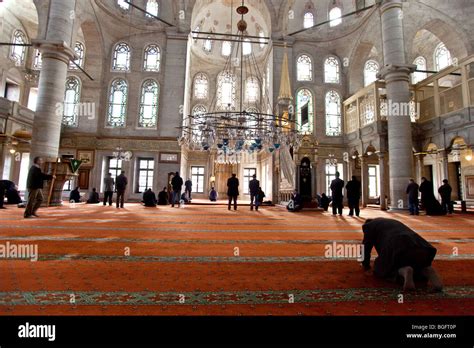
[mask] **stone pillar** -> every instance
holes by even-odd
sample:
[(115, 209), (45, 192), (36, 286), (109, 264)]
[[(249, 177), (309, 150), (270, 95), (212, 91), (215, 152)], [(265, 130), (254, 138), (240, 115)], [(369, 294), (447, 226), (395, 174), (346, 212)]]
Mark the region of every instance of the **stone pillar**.
[(361, 176), (362, 202), (362, 207), (367, 207), (368, 201), (368, 186), (369, 182), (368, 177), (368, 168), (367, 157), (363, 155), (360, 156), (361, 166)]
[(62, 117), (62, 107), (64, 99), (65, 85), (69, 62), (74, 56), (74, 51), (70, 48), (74, 22), (71, 18), (75, 8), (75, 0), (50, 0), (49, 17), (47, 23), (46, 36), (45, 40), (34, 40), (32, 44), (42, 52), (42, 68), (40, 74), (38, 86), (38, 96), (32, 135), (32, 149), (31, 158), (38, 156), (49, 158), (57, 158), (59, 149)]
[[(385, 67), (381, 70), (380, 75), (386, 82), (387, 98), (390, 105), (398, 105), (398, 110), (403, 110), (402, 106), (407, 105), (410, 101), (409, 81), (411, 72), (415, 69), (414, 65), (406, 64), (403, 30), (403, 23), (402, 0), (384, 0), (380, 10), (381, 14), (382, 33)], [(409, 113), (402, 115), (394, 115), (389, 107), (388, 114), (388, 146), (390, 153), (389, 161), (390, 171), (390, 192), (392, 209), (397, 209), (402, 201), (405, 210), (408, 206), (406, 191), (406, 184), (413, 174), (412, 131)]]
[(386, 176), (385, 157), (385, 153), (381, 152), (377, 153), (379, 160), (379, 169), (380, 179), (379, 177), (380, 183), (380, 209), (382, 210), (386, 210), (387, 208), (386, 200), (385, 195), (386, 197)]
[(439, 162), (440, 168), (440, 173), (439, 171), (440, 176), (437, 184), (438, 184), (439, 187), (441, 185), (443, 180), (445, 179), (449, 180), (448, 162), (448, 151), (444, 150), (438, 153)]
[(417, 183), (421, 182), (421, 179), (424, 175), (424, 154), (418, 154), (416, 155), (417, 165), (417, 173), (416, 178), (414, 178)]

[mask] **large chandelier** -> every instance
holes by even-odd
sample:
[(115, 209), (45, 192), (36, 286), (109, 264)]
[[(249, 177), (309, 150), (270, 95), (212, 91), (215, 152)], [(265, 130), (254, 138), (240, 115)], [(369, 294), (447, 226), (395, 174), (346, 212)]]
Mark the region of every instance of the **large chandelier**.
[[(268, 37), (247, 35), (247, 23), (243, 17), (250, 11), (243, 2), (236, 10), (240, 18), (237, 24), (237, 34), (223, 34), (199, 32), (192, 32), (192, 40), (216, 40), (232, 46), (230, 53), (227, 57), (222, 71), (217, 80), (217, 92), (212, 101), (210, 110), (194, 110), (190, 115), (183, 117), (182, 136), (178, 139), (179, 145), (193, 151), (213, 151), (217, 153), (216, 162), (233, 164), (240, 163), (244, 154), (255, 154), (264, 151), (271, 153), (283, 146), (292, 147), (296, 149), (301, 145), (302, 136), (298, 131), (298, 125), (289, 113), (279, 115), (272, 108), (272, 104), (269, 98), (268, 85), (262, 76), (257, 59), (251, 48), (251, 44), (266, 45), (270, 42)], [(240, 99), (237, 95), (237, 88), (240, 88)]]

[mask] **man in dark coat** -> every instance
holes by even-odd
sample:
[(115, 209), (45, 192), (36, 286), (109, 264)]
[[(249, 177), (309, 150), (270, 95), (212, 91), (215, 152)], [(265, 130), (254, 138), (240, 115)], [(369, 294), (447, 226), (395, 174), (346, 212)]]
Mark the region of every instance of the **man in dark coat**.
[(349, 216), (353, 216), (354, 214), (354, 210), (357, 217), (359, 217), (360, 213), (359, 203), (361, 195), (361, 184), (354, 175), (353, 177), (352, 175), (352, 180), (347, 183), (346, 188), (347, 192), (348, 204), (350, 209)]
[(256, 175), (254, 174), (252, 179), (249, 183), (249, 191), (251, 200), (250, 209), (250, 210), (254, 210), (254, 200), (255, 202), (255, 208), (258, 211), (259, 204), (258, 195), (260, 184), (260, 182), (256, 179)]
[(6, 188), (6, 192), (5, 193), (7, 200), (7, 204), (15, 204), (17, 205), (22, 203), (23, 202), (19, 193), (18, 188), (13, 182), (10, 182), (14, 185), (10, 185), (12, 186)]
[(325, 193), (322, 193), (320, 203), (321, 201), (321, 207), (325, 210), (323, 211), (328, 211), (328, 208), (330, 204), (331, 200)]
[(104, 197), (103, 204), (105, 207), (108, 201), (109, 206), (112, 206), (113, 193), (114, 191), (115, 181), (111, 173), (108, 173), (106, 177), (104, 179)]
[(185, 195), (187, 195), (188, 199), (188, 200), (192, 200), (192, 183), (191, 179), (188, 178), (185, 182)]
[(343, 209), (343, 196), (344, 182), (340, 177), (340, 173), (336, 171), (336, 177), (331, 183), (330, 187), (332, 194), (332, 205), (333, 215), (337, 214), (342, 215)]
[(5, 185), (4, 180), (1, 180), (0, 183), (0, 209), (7, 209), (4, 206), (4, 201), (6, 189)]
[(158, 205), (165, 205), (169, 204), (168, 199), (169, 193), (168, 195), (167, 189), (165, 186), (162, 191), (159, 192), (158, 197)]
[(35, 157), (33, 166), (30, 168), (27, 179), (28, 200), (24, 215), (25, 218), (29, 218), (33, 216), (38, 217), (36, 213), (38, 209), (41, 205), (44, 198), (42, 190), (44, 186), (44, 180), (51, 180), (56, 177), (53, 175), (47, 175), (42, 172), (41, 168), (44, 162), (41, 157)]
[(447, 179), (443, 179), (443, 185), (439, 187), (438, 192), (440, 194), (441, 198), (441, 203), (443, 211), (447, 213), (452, 214), (454, 209), (453, 208), (452, 200), (451, 199), (452, 189), (450, 185), (449, 184)]
[(403, 277), (404, 283), (404, 290), (415, 290), (414, 277), (419, 275), (427, 278), (434, 290), (438, 291), (442, 291), (442, 284), (437, 274), (431, 265), (437, 251), (433, 246), (414, 231), (407, 226), (400, 222), (392, 219), (380, 218), (375, 219), (368, 219), (362, 227), (364, 235), (363, 241), (364, 249), (364, 257), (362, 265), (366, 270), (370, 269), (370, 260), (372, 248), (376, 249), (378, 256), (375, 260), (374, 265), (374, 275), (379, 277), (395, 279), (397, 275)]
[(156, 207), (157, 203), (156, 195), (155, 194), (150, 187), (149, 189), (144, 192), (143, 197), (143, 202), (145, 207)]
[(406, 194), (408, 195), (408, 206), (410, 213), (410, 215), (419, 215), (419, 198), (418, 200), (419, 192), (419, 184), (415, 183), (414, 179), (410, 179), (409, 183), (406, 190)]
[(239, 181), (235, 174), (232, 174), (232, 177), (228, 179), (227, 184), (228, 190), (227, 194), (228, 196), (228, 210), (231, 210), (231, 203), (233, 200), (234, 206), (234, 210), (237, 210), (237, 198), (239, 194), (239, 190), (238, 189), (239, 185)]
[(93, 188), (86, 203), (89, 204), (96, 204), (100, 203), (100, 200), (98, 192), (97, 194), (96, 188)]
[(423, 176), (422, 181), (419, 189), (421, 193), (421, 201), (425, 210), (427, 215), (443, 215), (445, 214), (440, 204), (434, 195), (432, 183)]
[(180, 177), (179, 172), (176, 172), (171, 181), (172, 191), (172, 199), (171, 206), (174, 207), (176, 202), (180, 200), (181, 196), (181, 192), (183, 184), (183, 179)]
[(70, 192), (69, 202), (72, 203), (80, 203), (81, 201), (81, 196), (79, 191), (79, 187), (76, 187), (75, 189)]
[(124, 171), (121, 171), (121, 173), (116, 179), (116, 189), (117, 193), (116, 206), (118, 208), (124, 208), (125, 192), (128, 184), (128, 180), (126, 176)]

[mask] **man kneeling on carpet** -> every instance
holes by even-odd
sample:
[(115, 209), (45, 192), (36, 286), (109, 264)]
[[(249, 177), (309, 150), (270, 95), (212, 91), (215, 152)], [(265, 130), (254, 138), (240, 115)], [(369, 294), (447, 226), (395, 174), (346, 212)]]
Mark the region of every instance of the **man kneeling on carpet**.
[(415, 290), (415, 279), (420, 279), (427, 280), (433, 291), (442, 291), (442, 283), (438, 275), (431, 265), (437, 251), (431, 244), (407, 226), (400, 222), (392, 219), (383, 218), (367, 219), (365, 223), (362, 227), (364, 235), (363, 241), (364, 249), (364, 258), (362, 264), (365, 270), (370, 270), (371, 249), (375, 247), (378, 255), (374, 263), (374, 275), (385, 278), (395, 280), (403, 278), (403, 290)]

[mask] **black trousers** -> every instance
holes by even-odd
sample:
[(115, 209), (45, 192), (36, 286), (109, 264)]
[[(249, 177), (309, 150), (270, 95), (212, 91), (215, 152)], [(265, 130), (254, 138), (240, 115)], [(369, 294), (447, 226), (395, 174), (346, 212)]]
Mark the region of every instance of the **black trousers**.
[(120, 206), (122, 209), (124, 206), (125, 190), (117, 190), (117, 198), (116, 203), (117, 209)]
[(453, 204), (452, 204), (451, 200), (442, 200), (441, 204), (443, 209), (446, 213), (452, 214), (454, 210)]
[(333, 196), (332, 203), (332, 207), (333, 215), (340, 214), (338, 215), (342, 215), (343, 209), (343, 199), (342, 197), (338, 198), (334, 198)]
[(4, 187), (1, 187), (0, 190), (0, 208), (2, 208), (4, 204), (5, 192), (5, 191)]
[(250, 209), (253, 210), (254, 206), (254, 201), (255, 203), (255, 207), (257, 211), (260, 204), (259, 199), (259, 198), (258, 194), (252, 194), (250, 195), (251, 197), (251, 202)]
[(187, 189), (186, 187), (185, 192), (185, 194), (188, 194), (188, 199), (191, 200), (192, 198), (192, 193), (191, 189)]
[(110, 207), (112, 204), (113, 195), (113, 191), (105, 191), (104, 194), (104, 198), (103, 203), (104, 207), (107, 203), (107, 201)]
[(228, 204), (228, 210), (232, 209), (231, 208), (231, 203), (233, 199), (234, 206), (234, 210), (237, 210), (237, 196), (227, 196), (229, 197)]
[(355, 211), (356, 216), (359, 216), (360, 213), (359, 200), (360, 199), (349, 199), (348, 202), (349, 208), (350, 210), (349, 215), (352, 216), (354, 215), (354, 209)]

